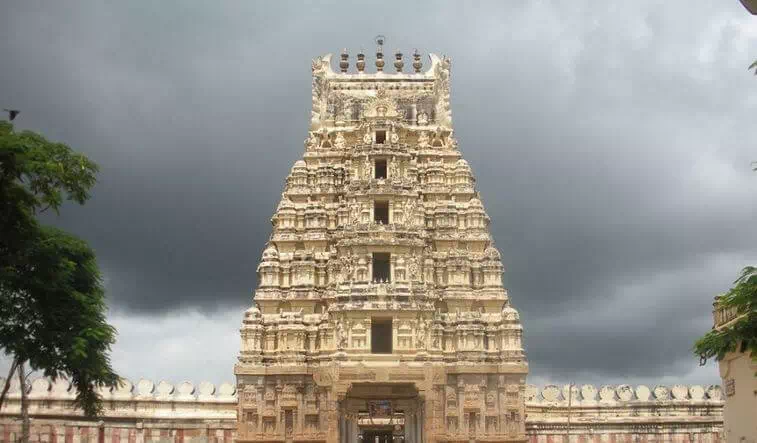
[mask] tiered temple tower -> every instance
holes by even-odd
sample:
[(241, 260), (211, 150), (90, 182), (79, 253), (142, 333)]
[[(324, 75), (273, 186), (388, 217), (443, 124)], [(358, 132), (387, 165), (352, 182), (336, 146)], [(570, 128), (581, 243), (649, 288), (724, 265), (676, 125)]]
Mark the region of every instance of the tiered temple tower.
[(462, 158), (453, 132), (450, 105), (450, 59), (432, 54), (426, 71), (416, 50), (406, 73), (402, 53), (394, 54), (394, 73), (386, 73), (381, 39), (377, 40), (376, 73), (365, 73), (365, 54), (357, 54), (356, 73), (350, 73), (348, 53), (341, 53), (338, 73), (332, 70), (330, 54), (313, 60), (312, 115), (303, 158), (294, 164), (272, 221), (273, 231), (263, 253), (252, 307), (246, 311), (241, 330), (241, 352), (235, 370), (238, 386), (238, 441), (320, 441), (332, 443), (412, 443), (454, 441), (525, 441), (524, 412), (525, 377), (529, 371), (522, 346), (522, 326), (502, 284), (503, 266), (488, 229), (489, 218), (476, 191), (470, 166)]

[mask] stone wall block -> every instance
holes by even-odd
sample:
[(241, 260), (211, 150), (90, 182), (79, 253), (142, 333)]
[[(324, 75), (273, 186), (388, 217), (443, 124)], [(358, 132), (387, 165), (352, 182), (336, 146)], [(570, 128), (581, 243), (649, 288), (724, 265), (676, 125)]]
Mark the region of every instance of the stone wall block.
[(677, 384), (671, 388), (672, 397), (677, 400), (685, 400), (689, 398), (689, 390), (688, 386)]
[(571, 404), (577, 404), (581, 401), (581, 397), (579, 387), (575, 385), (564, 385), (562, 388), (562, 398), (566, 403), (570, 400)]
[(139, 398), (152, 398), (155, 387), (154, 383), (152, 381), (145, 379), (140, 379), (137, 385), (136, 393)]
[(119, 383), (113, 390), (113, 398), (118, 399), (129, 399), (132, 397), (133, 385), (129, 380), (125, 379), (121, 379)]
[(176, 390), (176, 395), (177, 399), (184, 400), (193, 400), (194, 398), (195, 388), (193, 384), (187, 381), (185, 381), (180, 384)]
[[(18, 377), (12, 377), (10, 385), (9, 390), (7, 395), (12, 397), (19, 398), (20, 398), (20, 384), (18, 380)], [(29, 390), (29, 386), (27, 386), (27, 393)]]
[(711, 400), (719, 401), (723, 400), (722, 392), (722, 388), (718, 385), (711, 385), (706, 389), (707, 397)]
[(600, 387), (599, 394), (600, 401), (605, 402), (611, 402), (615, 401), (615, 387), (611, 385), (604, 385)]
[(106, 386), (97, 386), (96, 391), (100, 396), (103, 400), (110, 400), (112, 396), (112, 387)]
[(527, 386), (526, 384), (525, 395), (525, 400), (528, 402), (538, 402), (539, 400), (539, 389), (536, 385), (528, 384)]
[(73, 392), (72, 385), (71, 381), (64, 377), (59, 377), (52, 384), (50, 396), (54, 398), (74, 398), (75, 392)]
[(219, 388), (217, 397), (220, 398), (227, 398), (225, 399), (236, 397), (236, 386), (230, 383), (226, 382), (221, 384)]
[(581, 386), (581, 394), (583, 402), (596, 402), (597, 390), (595, 386), (590, 384), (586, 384)]
[(694, 385), (689, 388), (689, 394), (691, 399), (696, 401), (700, 401), (704, 400), (705, 395), (705, 391), (703, 387), (700, 385)]
[(39, 398), (48, 397), (51, 386), (50, 381), (46, 378), (37, 378), (32, 381), (31, 385), (31, 389), (29, 395), (30, 397)]
[(621, 402), (628, 402), (634, 399), (634, 390), (630, 385), (626, 384), (622, 384), (617, 386), (615, 390), (618, 398)]
[(156, 398), (165, 400), (171, 398), (173, 395), (175, 390), (174, 385), (164, 380), (163, 380), (158, 383), (156, 390)]
[(653, 392), (655, 399), (662, 401), (671, 399), (670, 398), (670, 394), (669, 396), (670, 391), (668, 387), (661, 385), (659, 385), (654, 388)]
[(560, 390), (558, 386), (554, 385), (546, 385), (542, 390), (542, 395), (543, 399), (547, 402), (556, 402), (560, 400)]
[(637, 386), (635, 391), (637, 400), (642, 401), (649, 401), (651, 396), (651, 390), (645, 385), (640, 385), (638, 386)]
[(206, 381), (202, 381), (198, 386), (197, 395), (198, 393), (198, 399), (202, 401), (203, 400), (209, 400), (215, 398), (216, 388), (212, 383)]

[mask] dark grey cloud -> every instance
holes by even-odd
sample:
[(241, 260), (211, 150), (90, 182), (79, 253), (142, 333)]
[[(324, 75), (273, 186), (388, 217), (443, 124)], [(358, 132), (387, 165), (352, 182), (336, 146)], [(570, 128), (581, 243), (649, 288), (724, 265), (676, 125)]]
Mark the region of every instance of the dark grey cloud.
[[(122, 336), (113, 359), (127, 375), (172, 378), (207, 376), (219, 380), (235, 357), (215, 358), (188, 374), (185, 363), (215, 338), (228, 350), (239, 322), (228, 320), (250, 303), (256, 267), (288, 169), (301, 154), (310, 110), (310, 59), (321, 53), (373, 48), (372, 36), (386, 34), (388, 48), (450, 54), (453, 60), (453, 119), (463, 155), (472, 165), (507, 268), (506, 283), (524, 321), (526, 343), (534, 380), (610, 382), (664, 380), (717, 381), (713, 367), (698, 370), (689, 349), (694, 338), (709, 328), (712, 296), (726, 289), (740, 267), (757, 259), (757, 177), (748, 170), (755, 157), (757, 89), (746, 68), (757, 54), (757, 23), (736, 1), (697, 6), (682, 1), (601, 4), (585, 2), (435, 3), (239, 3), (135, 2), (119, 5), (76, 2), (37, 4), (19, 2), (0, 6), (0, 105), (23, 110), (17, 126), (40, 131), (92, 156), (103, 168), (92, 201), (83, 207), (67, 207), (55, 222), (83, 236), (95, 247), (106, 276), (110, 300)], [(160, 349), (174, 349), (177, 364), (150, 365), (140, 346), (141, 323), (166, 326)], [(197, 331), (179, 333), (182, 320), (198, 325)]]

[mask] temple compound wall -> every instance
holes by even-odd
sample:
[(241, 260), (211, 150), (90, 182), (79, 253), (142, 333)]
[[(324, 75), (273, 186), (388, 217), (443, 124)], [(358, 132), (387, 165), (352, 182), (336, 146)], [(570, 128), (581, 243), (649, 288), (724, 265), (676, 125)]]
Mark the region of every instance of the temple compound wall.
[[(676, 442), (723, 442), (723, 396), (719, 386), (658, 386), (651, 389), (645, 386), (600, 386), (584, 385), (571, 389), (551, 385), (540, 388), (527, 384), (525, 403), (526, 439), (532, 443)], [(217, 388), (208, 382), (196, 386), (186, 382), (175, 386), (165, 382), (140, 381), (133, 386), (128, 382), (118, 389), (101, 391), (106, 405), (103, 416), (96, 420), (85, 420), (73, 406), (73, 395), (68, 382), (37, 379), (29, 387), (32, 441), (69, 443), (84, 442), (131, 443), (150, 442), (236, 442), (238, 392), (232, 384), (224, 384)], [(16, 442), (20, 434), (20, 392), (16, 383), (11, 389), (9, 403), (0, 410), (0, 442)], [(277, 427), (273, 432), (284, 441), (318, 442), (327, 440), (324, 430), (303, 422), (286, 438), (287, 430)], [(462, 439), (466, 441), (488, 441), (479, 430), (485, 424), (477, 423)], [(306, 411), (308, 406), (307, 392), (298, 391), (294, 401)], [(347, 420), (355, 428), (361, 417), (347, 413)], [(271, 414), (278, 414), (287, 407), (285, 402), (275, 406)], [(310, 411), (316, 416), (324, 411)]]

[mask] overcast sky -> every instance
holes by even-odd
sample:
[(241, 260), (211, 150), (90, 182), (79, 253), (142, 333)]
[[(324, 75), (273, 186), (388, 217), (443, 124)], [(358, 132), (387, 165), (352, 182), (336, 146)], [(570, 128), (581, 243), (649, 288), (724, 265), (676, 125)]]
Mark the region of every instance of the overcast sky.
[(288, 170), (302, 154), (310, 111), (310, 62), (315, 56), (347, 47), (353, 55), (362, 47), (372, 57), (374, 35), (386, 34), (386, 52), (438, 52), (452, 57), (452, 119), (463, 155), (473, 168), (507, 271), (504, 279), (523, 321), (532, 383), (719, 383), (715, 364), (700, 368), (690, 349), (694, 340), (711, 326), (711, 298), (726, 290), (744, 265), (757, 263), (757, 174), (750, 172), (750, 161), (757, 160), (757, 79), (746, 68), (757, 56), (757, 17), (750, 16), (737, 0), (715, 1), (670, 0), (662, 2), (515, 1), (490, 3), (356, 2), (104, 2), (4, 1), (0, 7), (0, 107), (21, 109), (16, 128), (36, 130), (91, 156), (102, 168), (92, 199), (85, 207), (68, 206), (54, 222), (85, 238), (95, 248), (105, 277), (112, 321), (120, 332), (112, 356), (117, 371), (131, 379), (232, 381), (242, 312), (251, 304), (256, 268)]

